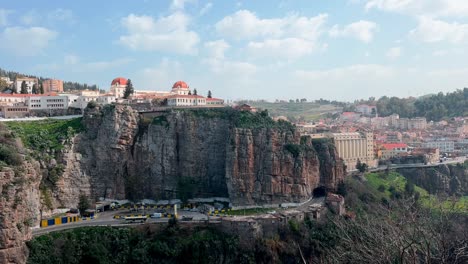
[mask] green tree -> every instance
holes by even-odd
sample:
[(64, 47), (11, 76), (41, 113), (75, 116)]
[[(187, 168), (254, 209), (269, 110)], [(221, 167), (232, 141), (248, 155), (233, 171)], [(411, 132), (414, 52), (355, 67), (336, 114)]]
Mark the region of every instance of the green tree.
[(39, 88), (40, 94), (44, 94), (44, 89), (42, 83), (40, 83)]
[(197, 95), (197, 90), (195, 88), (193, 91), (194, 96), (195, 95)]
[(124, 99), (129, 99), (127, 98), (131, 97), (129, 96), (134, 94), (134, 89), (132, 83), (130, 79), (128, 79), (127, 82), (126, 87), (124, 93)]
[(2, 79), (0, 79), (0, 91), (2, 91), (9, 87), (8, 83), (4, 80)]
[(24, 80), (21, 84), (21, 88), (20, 93), (23, 94), (28, 94), (28, 92), (27, 85), (25, 81)]
[(356, 165), (356, 168), (359, 172), (363, 173), (367, 171), (368, 169), (368, 165), (366, 163), (362, 163), (359, 158)]
[(32, 94), (38, 94), (37, 84), (34, 84), (32, 88)]
[(192, 95), (191, 89), (190, 91), (189, 89), (188, 95)]
[(207, 98), (212, 98), (212, 93), (209, 89), (208, 93)]
[(84, 215), (83, 214), (87, 209), (89, 209), (90, 205), (88, 198), (85, 194), (81, 193), (79, 197), (78, 210), (80, 211), (80, 215)]

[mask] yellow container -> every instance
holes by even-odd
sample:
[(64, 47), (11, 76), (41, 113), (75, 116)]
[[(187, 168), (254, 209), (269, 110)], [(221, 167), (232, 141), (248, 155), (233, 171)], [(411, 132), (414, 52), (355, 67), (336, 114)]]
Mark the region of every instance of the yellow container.
[(41, 220), (41, 227), (47, 227), (48, 225), (48, 221), (46, 220)]
[(62, 224), (61, 219), (59, 216), (58, 218), (56, 218), (54, 219), (55, 225), (59, 225)]

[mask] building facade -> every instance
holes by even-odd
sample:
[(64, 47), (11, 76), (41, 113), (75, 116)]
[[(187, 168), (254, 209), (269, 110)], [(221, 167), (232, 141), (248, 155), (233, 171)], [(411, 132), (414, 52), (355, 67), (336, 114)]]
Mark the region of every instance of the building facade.
[(380, 151), (381, 154), (379, 158), (385, 160), (401, 155), (399, 154), (408, 153), (408, 145), (403, 143), (385, 143), (387, 144), (382, 144), (381, 153)]
[(338, 152), (339, 156), (343, 159), (345, 164), (349, 170), (354, 170), (359, 159), (362, 163), (366, 163), (370, 167), (375, 167), (376, 163), (374, 151), (374, 146), (373, 133), (369, 132), (351, 132), (349, 133), (332, 133), (331, 136), (332, 137)]
[(35, 84), (38, 89), (38, 80), (37, 78), (23, 77), (17, 77), (15, 80), (14, 84), (14, 88), (17, 94), (21, 92), (21, 86), (23, 82), (24, 81), (26, 85), (28, 95), (29, 94), (33, 93), (32, 92), (33, 87)]
[(29, 111), (28, 107), (23, 104), (24, 105), (20, 105), (12, 106), (6, 105), (0, 106), (0, 117), (7, 118), (19, 118), (24, 117), (29, 115)]
[(128, 80), (126, 78), (120, 77), (116, 77), (118, 78), (113, 79), (112, 83), (111, 81), (110, 93), (114, 95), (117, 98), (123, 98), (127, 83)]
[(59, 93), (63, 92), (63, 82), (62, 80), (52, 79), (47, 79), (42, 82), (43, 90), (44, 88), (44, 93), (48, 93), (53, 92)]
[(436, 141), (429, 141), (422, 144), (423, 147), (426, 148), (438, 148), (441, 154), (442, 153), (449, 153), (454, 152), (455, 149), (454, 144), (455, 146), (454, 141), (444, 140), (440, 140)]
[(28, 106), (29, 110), (47, 110), (64, 109), (68, 109), (68, 97), (66, 96), (31, 96), (26, 99), (26, 105)]

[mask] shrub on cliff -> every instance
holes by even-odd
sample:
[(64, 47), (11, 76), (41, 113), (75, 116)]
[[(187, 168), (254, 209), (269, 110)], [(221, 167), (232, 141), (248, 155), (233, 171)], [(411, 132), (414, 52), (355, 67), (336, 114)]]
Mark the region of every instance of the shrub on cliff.
[(22, 159), (20, 155), (18, 153), (16, 149), (10, 146), (6, 145), (0, 145), (0, 161), (2, 161), (6, 163), (7, 165), (16, 166), (21, 165), (22, 163)]

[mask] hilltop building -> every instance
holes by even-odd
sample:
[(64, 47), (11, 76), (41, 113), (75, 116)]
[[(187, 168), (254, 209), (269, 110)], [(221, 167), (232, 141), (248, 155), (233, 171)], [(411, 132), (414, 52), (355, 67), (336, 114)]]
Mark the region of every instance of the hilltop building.
[(377, 114), (377, 107), (374, 105), (361, 104), (361, 105), (356, 106), (356, 112), (363, 114), (365, 116), (376, 116)]
[(21, 86), (23, 81), (25, 82), (27, 90), (27, 93), (30, 94), (32, 93), (33, 86), (36, 85), (38, 89), (38, 80), (37, 78), (25, 77), (16, 77), (15, 81), (14, 82), (14, 87), (16, 92), (19, 93), (21, 92)]
[(111, 83), (110, 92), (112, 94), (117, 98), (123, 98), (124, 96), (125, 89), (127, 84), (127, 79), (122, 77), (118, 77), (114, 79), (113, 79)]
[(44, 88), (44, 93), (56, 92), (59, 93), (63, 92), (63, 82), (62, 80), (52, 79), (47, 79), (42, 82), (43, 90)]

